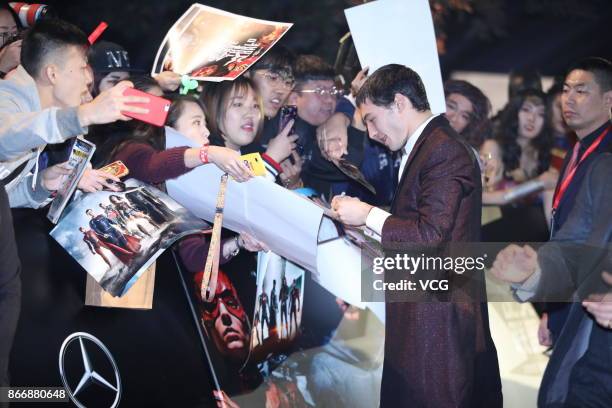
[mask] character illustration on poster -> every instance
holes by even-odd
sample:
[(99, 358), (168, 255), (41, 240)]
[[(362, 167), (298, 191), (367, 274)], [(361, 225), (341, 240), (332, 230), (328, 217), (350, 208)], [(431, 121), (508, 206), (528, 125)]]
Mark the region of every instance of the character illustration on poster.
[(273, 253), (260, 253), (259, 272), (263, 275), (257, 289), (255, 311), (259, 320), (259, 324), (253, 326), (251, 340), (252, 360), (258, 362), (271, 353), (279, 353), (290, 346), (292, 341), (299, 333), (302, 313), (304, 278), (305, 271), (300, 267)]
[(83, 195), (80, 199), (70, 204), (65, 215), (50, 233), (68, 252), (105, 290), (115, 296), (123, 295), (162, 251), (180, 237), (209, 228), (206, 223), (192, 215), (160, 191), (152, 187), (131, 179), (126, 182), (127, 189), (123, 192), (112, 192), (100, 191)]
[[(273, 313), (272, 299), (277, 296), (272, 292), (261, 293), (258, 302), (263, 305), (255, 314), (264, 318), (255, 317), (252, 327), (249, 323), (248, 313), (244, 307), (235, 284), (223, 270), (219, 268), (215, 295), (210, 302), (201, 297), (203, 270), (189, 277), (192, 284), (190, 297), (195, 300), (197, 315), (204, 335), (206, 347), (212, 362), (214, 372), (221, 388), (218, 392), (223, 394), (226, 399), (236, 405), (241, 407), (254, 406), (264, 406), (275, 401), (275, 406), (284, 408), (303, 407), (307, 406), (296, 383), (295, 373), (282, 371), (274, 372), (271, 364), (266, 361), (254, 361), (250, 349), (252, 337), (262, 332), (266, 334), (276, 331), (271, 317)], [(265, 319), (264, 330), (260, 326)]]
[(195, 3), (175, 24), (167, 34), (158, 51), (153, 70), (154, 74), (167, 70), (171, 70), (182, 75), (188, 75), (193, 78), (213, 81), (232, 80), (239, 76), (262, 56), (288, 31), (292, 24), (261, 20), (241, 16)]

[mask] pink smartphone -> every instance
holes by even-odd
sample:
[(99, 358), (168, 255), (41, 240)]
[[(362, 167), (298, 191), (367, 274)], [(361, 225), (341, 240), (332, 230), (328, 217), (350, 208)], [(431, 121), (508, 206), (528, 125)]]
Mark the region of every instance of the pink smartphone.
[(139, 114), (127, 112), (121, 112), (126, 116), (157, 126), (162, 126), (165, 124), (171, 102), (169, 100), (153, 95), (144, 92), (133, 88), (127, 88), (122, 95), (127, 96), (140, 96), (149, 98), (149, 103), (134, 103), (129, 105), (147, 108), (150, 111), (146, 114)]

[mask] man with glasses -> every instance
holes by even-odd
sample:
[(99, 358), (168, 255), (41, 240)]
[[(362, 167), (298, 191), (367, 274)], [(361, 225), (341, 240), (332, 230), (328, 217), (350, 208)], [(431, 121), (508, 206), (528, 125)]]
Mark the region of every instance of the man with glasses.
[[(292, 53), (288, 49), (277, 45), (266, 53), (245, 75), (254, 81), (262, 98), (265, 119), (267, 124), (276, 117), (280, 109), (285, 103), (295, 83), (293, 72), (293, 64), (295, 59)], [(276, 135), (274, 132), (265, 142)]]
[(14, 13), (7, 3), (3, 2), (0, 5), (0, 79), (3, 79), (6, 74), (18, 66), (21, 52), (21, 40), (17, 39), (21, 27)]
[[(288, 99), (288, 104), (297, 106), (297, 116), (294, 128), (299, 137), (297, 150), (303, 162), (301, 173), (301, 179), (306, 187), (311, 187), (325, 196), (331, 196), (334, 184), (348, 181), (347, 177), (330, 162), (323, 158), (316, 141), (316, 128), (327, 121), (335, 111), (338, 98), (342, 95), (342, 91), (336, 88), (334, 82), (335, 73), (331, 65), (318, 56), (312, 55), (300, 55), (296, 60), (294, 69), (295, 85)], [(356, 148), (349, 151), (349, 155), (347, 159), (358, 166), (362, 157), (363, 149)]]

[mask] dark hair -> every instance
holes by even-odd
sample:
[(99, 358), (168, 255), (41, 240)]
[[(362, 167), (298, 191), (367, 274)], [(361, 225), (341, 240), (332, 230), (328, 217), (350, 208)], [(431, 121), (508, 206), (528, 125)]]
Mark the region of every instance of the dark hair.
[(9, 5), (9, 2), (5, 1), (0, 1), (0, 10), (7, 10), (11, 15), (18, 29), (22, 29), (23, 27), (21, 23), (21, 21), (19, 17), (16, 13), (14, 9)]
[(172, 97), (172, 103), (171, 103), (165, 125), (176, 129), (177, 122), (183, 113), (185, 107), (187, 103), (194, 103), (200, 107), (204, 113), (204, 116), (207, 117), (207, 113), (204, 105), (201, 100), (191, 95), (176, 95)]
[(542, 92), (541, 76), (537, 70), (513, 70), (509, 75), (508, 94), (508, 98), (511, 99), (515, 97), (520, 93), (528, 89), (534, 89)]
[(297, 86), (303, 85), (306, 81), (325, 80), (334, 80), (335, 72), (332, 66), (320, 57), (315, 55), (300, 55), (295, 59), (294, 74)]
[(62, 20), (56, 19), (45, 19), (36, 23), (26, 34), (22, 42), (21, 59), (21, 64), (24, 68), (33, 78), (37, 78), (46, 61), (50, 58), (55, 56), (60, 52), (64, 52), (66, 48), (71, 46), (80, 47), (85, 51), (89, 45), (87, 37), (79, 28), (72, 24)]
[[(546, 108), (546, 95), (541, 91), (532, 89), (528, 89), (519, 93), (515, 98), (511, 99), (501, 115), (499, 125), (497, 138), (502, 145), (504, 165), (507, 172), (515, 169), (519, 167), (522, 150), (518, 143), (519, 119), (519, 112), (525, 101), (530, 100), (542, 105)], [(537, 174), (541, 174), (549, 168), (550, 162), (550, 152), (552, 145), (552, 134), (549, 123), (546, 119), (546, 112), (542, 129), (538, 135), (531, 141), (531, 145), (537, 150), (538, 158)]]
[[(98, 146), (91, 163), (96, 167), (112, 162), (115, 155), (119, 151), (126, 145), (133, 142), (150, 144), (156, 151), (161, 151), (165, 149), (165, 135), (164, 128), (151, 125), (137, 120), (133, 120), (128, 122), (117, 122), (106, 125), (102, 125), (94, 126), (87, 138)], [(134, 84), (134, 88), (148, 93), (152, 87), (159, 87), (159, 84), (151, 77), (147, 75), (140, 75), (127, 78)]]
[[(233, 81), (226, 81), (206, 84), (201, 95), (201, 99), (209, 114), (207, 116), (207, 126), (211, 133), (210, 139), (211, 143), (224, 146), (225, 142), (223, 138), (223, 125), (230, 97), (234, 92), (239, 94), (243, 93), (247, 93), (249, 88), (254, 91), (258, 99), (261, 99), (256, 85), (252, 80), (244, 76), (241, 76)], [(263, 106), (260, 101), (260, 109), (262, 110), (261, 117), (255, 138), (259, 136), (263, 127)]]
[(546, 93), (546, 120), (551, 128), (551, 133), (553, 130), (552, 128), (553, 124), (554, 106), (555, 100), (558, 96), (562, 94), (563, 88), (563, 84), (558, 82), (554, 82), (552, 86), (550, 87)]
[(358, 106), (362, 104), (368, 99), (377, 106), (382, 106), (387, 107), (393, 103), (397, 93), (401, 94), (408, 98), (413, 106), (418, 111), (425, 111), (430, 109), (424, 85), (419, 75), (411, 69), (405, 66), (397, 64), (388, 64), (375, 71), (365, 82), (359, 91), (356, 100)]
[(271, 49), (252, 66), (249, 71), (264, 70), (269, 70), (273, 72), (281, 72), (289, 75), (293, 75), (293, 69), (296, 59), (294, 54), (288, 49), (277, 44)]
[(571, 65), (566, 72), (566, 78), (573, 70), (583, 70), (592, 73), (596, 82), (602, 90), (602, 93), (612, 90), (612, 62), (604, 58), (598, 57), (587, 57)]
[(492, 131), (492, 126), (491, 122), (488, 118), (491, 110), (491, 103), (481, 90), (469, 82), (461, 80), (447, 80), (444, 85), (444, 93), (446, 99), (451, 94), (458, 94), (463, 96), (469, 100), (472, 105), (473, 112), (471, 113), (469, 123), (461, 133), (461, 137), (469, 144), (478, 150), (485, 138), (490, 138)]

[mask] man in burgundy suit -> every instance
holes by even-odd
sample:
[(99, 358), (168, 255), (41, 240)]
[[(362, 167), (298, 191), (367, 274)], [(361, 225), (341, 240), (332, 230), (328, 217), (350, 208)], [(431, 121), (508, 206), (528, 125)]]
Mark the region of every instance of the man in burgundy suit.
[[(364, 226), (371, 232), (379, 235), (384, 248), (405, 244), (435, 246), (450, 242), (474, 242), (479, 240), (482, 189), (479, 167), (471, 149), (461, 141), (443, 116), (432, 116), (423, 83), (417, 73), (402, 65), (391, 64), (380, 68), (365, 82), (357, 97), (357, 102), (370, 137), (394, 151), (403, 151), (400, 167), (400, 179), (389, 213), (351, 197), (337, 196), (332, 202), (332, 208), (344, 224)], [(486, 303), (479, 303), (484, 297), (474, 299), (463, 297), (461, 302), (386, 302), (386, 319), (385, 357), (381, 391), (381, 407), (441, 408), (446, 407), (502, 407), (501, 385), (495, 347), (490, 336)]]

